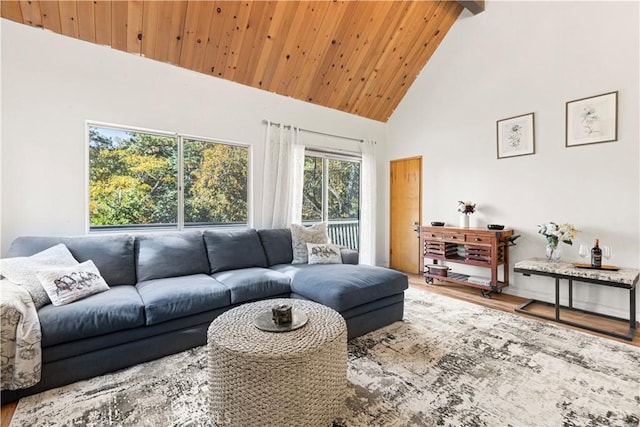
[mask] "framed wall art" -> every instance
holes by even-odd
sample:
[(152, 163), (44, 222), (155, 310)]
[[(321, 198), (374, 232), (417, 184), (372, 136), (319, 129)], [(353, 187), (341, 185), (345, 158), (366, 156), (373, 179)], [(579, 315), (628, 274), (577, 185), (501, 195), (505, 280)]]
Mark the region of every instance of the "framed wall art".
[(618, 91), (567, 102), (566, 105), (566, 147), (616, 141), (617, 139), (617, 99)]
[(534, 154), (535, 148), (534, 112), (497, 121), (497, 159)]

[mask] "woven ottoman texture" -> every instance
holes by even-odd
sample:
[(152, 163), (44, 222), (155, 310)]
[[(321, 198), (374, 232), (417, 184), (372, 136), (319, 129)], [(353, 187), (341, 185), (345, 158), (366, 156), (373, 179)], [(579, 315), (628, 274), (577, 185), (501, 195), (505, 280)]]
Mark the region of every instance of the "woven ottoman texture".
[[(323, 305), (309, 301), (289, 299), (272, 299), (243, 305), (226, 312), (214, 320), (208, 330), (208, 362), (211, 418), (214, 425), (243, 427), (277, 425), (330, 426), (333, 420), (342, 416), (347, 383), (347, 331), (345, 321), (339, 313)], [(277, 333), (262, 331), (253, 324), (257, 315), (279, 304), (289, 304), (296, 310), (303, 311), (309, 319), (306, 325), (294, 331)]]

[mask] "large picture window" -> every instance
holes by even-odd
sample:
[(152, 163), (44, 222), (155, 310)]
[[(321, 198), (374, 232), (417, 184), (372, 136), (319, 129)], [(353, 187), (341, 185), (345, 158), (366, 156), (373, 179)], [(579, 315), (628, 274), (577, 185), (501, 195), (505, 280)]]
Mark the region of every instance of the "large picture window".
[(310, 224), (321, 221), (327, 221), (329, 235), (333, 243), (339, 244), (357, 250), (359, 241), (360, 185), (360, 159), (317, 152), (308, 152), (305, 158), (303, 190), (302, 219), (303, 223)]
[(91, 230), (158, 227), (182, 229), (186, 227), (242, 225), (248, 225), (248, 182), (249, 150), (247, 146), (187, 137), (173, 134), (103, 126), (90, 124), (88, 128), (89, 138), (89, 221)]

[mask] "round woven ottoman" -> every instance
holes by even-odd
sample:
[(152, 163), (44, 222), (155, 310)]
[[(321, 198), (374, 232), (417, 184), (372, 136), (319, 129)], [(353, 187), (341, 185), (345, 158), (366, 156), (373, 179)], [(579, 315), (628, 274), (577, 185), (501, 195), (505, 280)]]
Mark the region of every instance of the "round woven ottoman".
[[(333, 420), (342, 416), (347, 383), (347, 333), (345, 321), (339, 313), (325, 306), (309, 301), (290, 299), (272, 299), (243, 305), (226, 312), (214, 320), (208, 330), (208, 361), (211, 419), (214, 424), (241, 427), (281, 425), (314, 426), (330, 426)], [(307, 315), (308, 321), (305, 326), (290, 332), (269, 332), (258, 329), (253, 322), (257, 315), (279, 304), (288, 304)]]

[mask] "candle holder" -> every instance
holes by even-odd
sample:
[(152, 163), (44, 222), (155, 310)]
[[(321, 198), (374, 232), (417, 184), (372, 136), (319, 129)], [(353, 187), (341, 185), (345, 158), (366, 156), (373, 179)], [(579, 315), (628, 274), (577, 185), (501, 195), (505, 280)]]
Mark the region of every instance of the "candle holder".
[(291, 305), (282, 304), (272, 308), (272, 318), (276, 325), (281, 325), (290, 324), (292, 321), (292, 309)]

